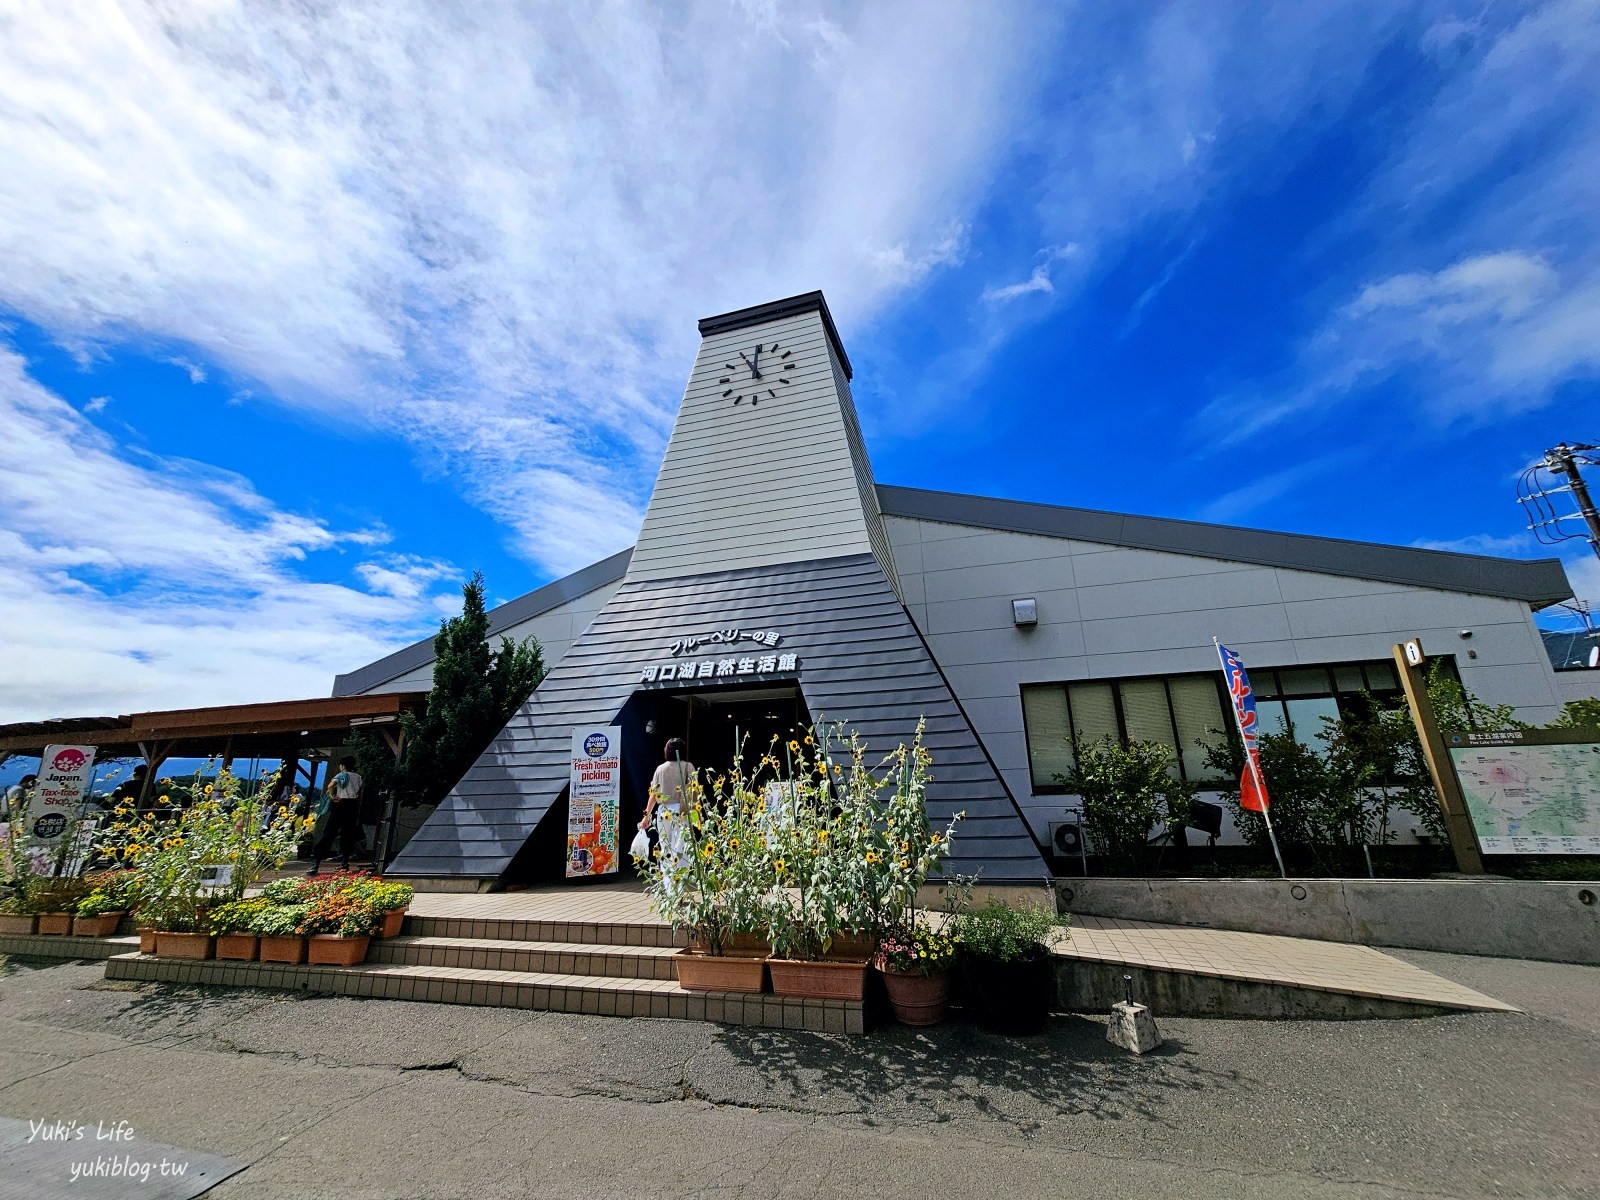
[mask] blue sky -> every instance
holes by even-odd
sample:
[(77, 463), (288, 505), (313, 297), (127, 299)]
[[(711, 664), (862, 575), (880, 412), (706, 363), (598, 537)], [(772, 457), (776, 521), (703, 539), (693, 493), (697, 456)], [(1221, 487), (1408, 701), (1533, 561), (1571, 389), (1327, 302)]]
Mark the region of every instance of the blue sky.
[[(342, 6), (324, 13), (238, 5), (108, 8), (95, 19), (46, 4), (0, 16), (0, 428), (0, 720), (324, 694), (333, 676), (431, 631), (474, 568), (503, 600), (631, 543), (696, 346), (696, 318), (820, 286), (841, 325), (877, 475), (886, 482), (1484, 553), (1540, 556), (1513, 501), (1514, 476), (1549, 444), (1600, 439), (1600, 9), (1596, 4), (793, 4), (749, 2), (674, 5)], [(1600, 599), (1600, 571), (1579, 542), (1564, 553), (1579, 594)]]

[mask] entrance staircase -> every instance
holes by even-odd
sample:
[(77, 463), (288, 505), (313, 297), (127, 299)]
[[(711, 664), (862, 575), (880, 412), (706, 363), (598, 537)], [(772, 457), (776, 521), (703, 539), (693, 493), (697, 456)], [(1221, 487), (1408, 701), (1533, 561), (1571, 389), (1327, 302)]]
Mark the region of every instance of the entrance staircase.
[(672, 958), (680, 941), (671, 928), (655, 919), (639, 891), (590, 887), (559, 891), (482, 895), (418, 893), (400, 937), (373, 941), (367, 962), (354, 968), (161, 958), (126, 952), (107, 959), (107, 979), (271, 988), (360, 997), (496, 1006), (614, 1016), (689, 1019), (820, 1032), (862, 1033), (865, 1023), (863, 1003), (734, 993), (685, 991), (677, 985)]

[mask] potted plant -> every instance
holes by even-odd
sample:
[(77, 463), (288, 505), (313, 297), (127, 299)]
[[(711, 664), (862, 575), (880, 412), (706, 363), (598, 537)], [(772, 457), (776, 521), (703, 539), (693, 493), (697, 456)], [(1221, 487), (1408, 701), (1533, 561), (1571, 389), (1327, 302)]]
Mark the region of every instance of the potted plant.
[(36, 915), (26, 908), (23, 894), (19, 891), (0, 902), (0, 935), (9, 934), (34, 934), (36, 927)]
[(83, 879), (68, 877), (32, 877), (26, 881), (24, 889), (25, 903), (37, 915), (37, 932), (41, 934), (68, 935), (72, 934), (72, 923), (77, 905), (91, 889)]
[(308, 960), (311, 964), (353, 966), (365, 960), (373, 932), (381, 926), (381, 916), (364, 897), (359, 886), (322, 890), (308, 906), (297, 932), (309, 937)]
[(121, 920), (127, 909), (127, 902), (121, 896), (102, 888), (96, 888), (78, 902), (73, 923), (73, 933), (77, 936), (104, 938), (114, 936)]
[(732, 775), (715, 780), (709, 797), (699, 780), (689, 779), (681, 830), (667, 829), (643, 869), (654, 909), (675, 928), (688, 931), (690, 946), (673, 957), (679, 985), (687, 990), (759, 993), (765, 989), (766, 947), (736, 948), (736, 940), (758, 929), (763, 803), (737, 770)]
[(956, 913), (953, 932), (961, 944), (966, 994), (981, 1023), (997, 1032), (1021, 1034), (1041, 1033), (1047, 1020), (1053, 993), (1054, 962), (1049, 948), (1053, 933), (1066, 924), (1049, 903), (1011, 905), (996, 897), (979, 907)]
[(259, 961), (293, 964), (305, 963), (308, 954), (307, 939), (298, 931), (309, 909), (307, 904), (267, 901), (254, 913), (248, 927), (249, 932), (257, 935)]
[(123, 915), (135, 906), (138, 896), (136, 872), (124, 868), (94, 872), (84, 877), (84, 882), (92, 888), (77, 904), (72, 932), (77, 936), (110, 937), (115, 935)]
[(259, 948), (259, 935), (253, 930), (253, 924), (258, 915), (270, 906), (270, 902), (258, 897), (225, 902), (210, 910), (207, 915), (208, 927), (216, 939), (215, 952), (217, 958), (236, 961), (255, 961)]
[(381, 917), (381, 925), (372, 936), (380, 938), (391, 938), (399, 936), (402, 931), (406, 911), (414, 896), (414, 889), (407, 884), (375, 878), (363, 886), (363, 893), (366, 900)]
[(888, 929), (880, 936), (874, 964), (882, 975), (889, 1000), (896, 1019), (902, 1024), (920, 1027), (937, 1025), (945, 1019), (949, 1004), (951, 972), (957, 957), (959, 943), (953, 934), (920, 922), (912, 926)]
[(901, 745), (875, 768), (867, 764), (865, 746), (856, 734), (825, 733), (818, 748), (812, 734), (787, 746), (792, 783), (785, 786), (783, 811), (774, 837), (778, 886), (768, 893), (774, 991), (780, 994), (860, 1000), (864, 995), (866, 969), (886, 932), (917, 929), (916, 903), (919, 890), (948, 853), (958, 815), (941, 831), (934, 831), (926, 813), (926, 791), (932, 763), (919, 728), (911, 745)]

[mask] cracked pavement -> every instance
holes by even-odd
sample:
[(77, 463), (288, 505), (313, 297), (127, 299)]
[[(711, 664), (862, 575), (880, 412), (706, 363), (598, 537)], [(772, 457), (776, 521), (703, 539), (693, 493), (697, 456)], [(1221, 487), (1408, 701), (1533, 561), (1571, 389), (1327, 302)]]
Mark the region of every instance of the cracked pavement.
[(1043, 1038), (1000, 1039), (958, 1022), (925, 1033), (892, 1026), (863, 1038), (662, 1021), (247, 991), (106, 983), (100, 964), (7, 963), (0, 978), (0, 1116), (129, 1122), (140, 1136), (227, 1157), (248, 1166), (207, 1194), (220, 1200), (327, 1195), (382, 1198), (676, 1196), (780, 1197), (1077, 1196), (1585, 1196), (1599, 1193), (1600, 969), (1404, 953), (1420, 965), (1523, 1006), (1528, 1012), (1360, 1022), (1163, 1019), (1167, 1046), (1141, 1060), (1106, 1045), (1099, 1015), (1058, 1016)]

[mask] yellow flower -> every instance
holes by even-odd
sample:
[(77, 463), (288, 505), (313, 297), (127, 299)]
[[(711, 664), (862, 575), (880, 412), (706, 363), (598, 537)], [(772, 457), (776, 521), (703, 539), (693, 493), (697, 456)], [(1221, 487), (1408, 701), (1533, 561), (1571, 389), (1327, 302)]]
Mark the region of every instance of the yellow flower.
[(877, 856), (874, 852), (869, 850), (865, 856), (865, 861), (869, 864), (874, 864), (877, 860)]
[(160, 797), (160, 801), (163, 803), (167, 803), (169, 800), (169, 794), (162, 794)]
[(213, 791), (213, 785), (209, 784), (204, 788), (205, 794), (210, 795)]
[(788, 745), (791, 752), (798, 753), (802, 750), (799, 742), (791, 739)]
[(819, 841), (826, 841), (828, 837), (828, 832), (826, 829), (819, 831), (818, 836)]

